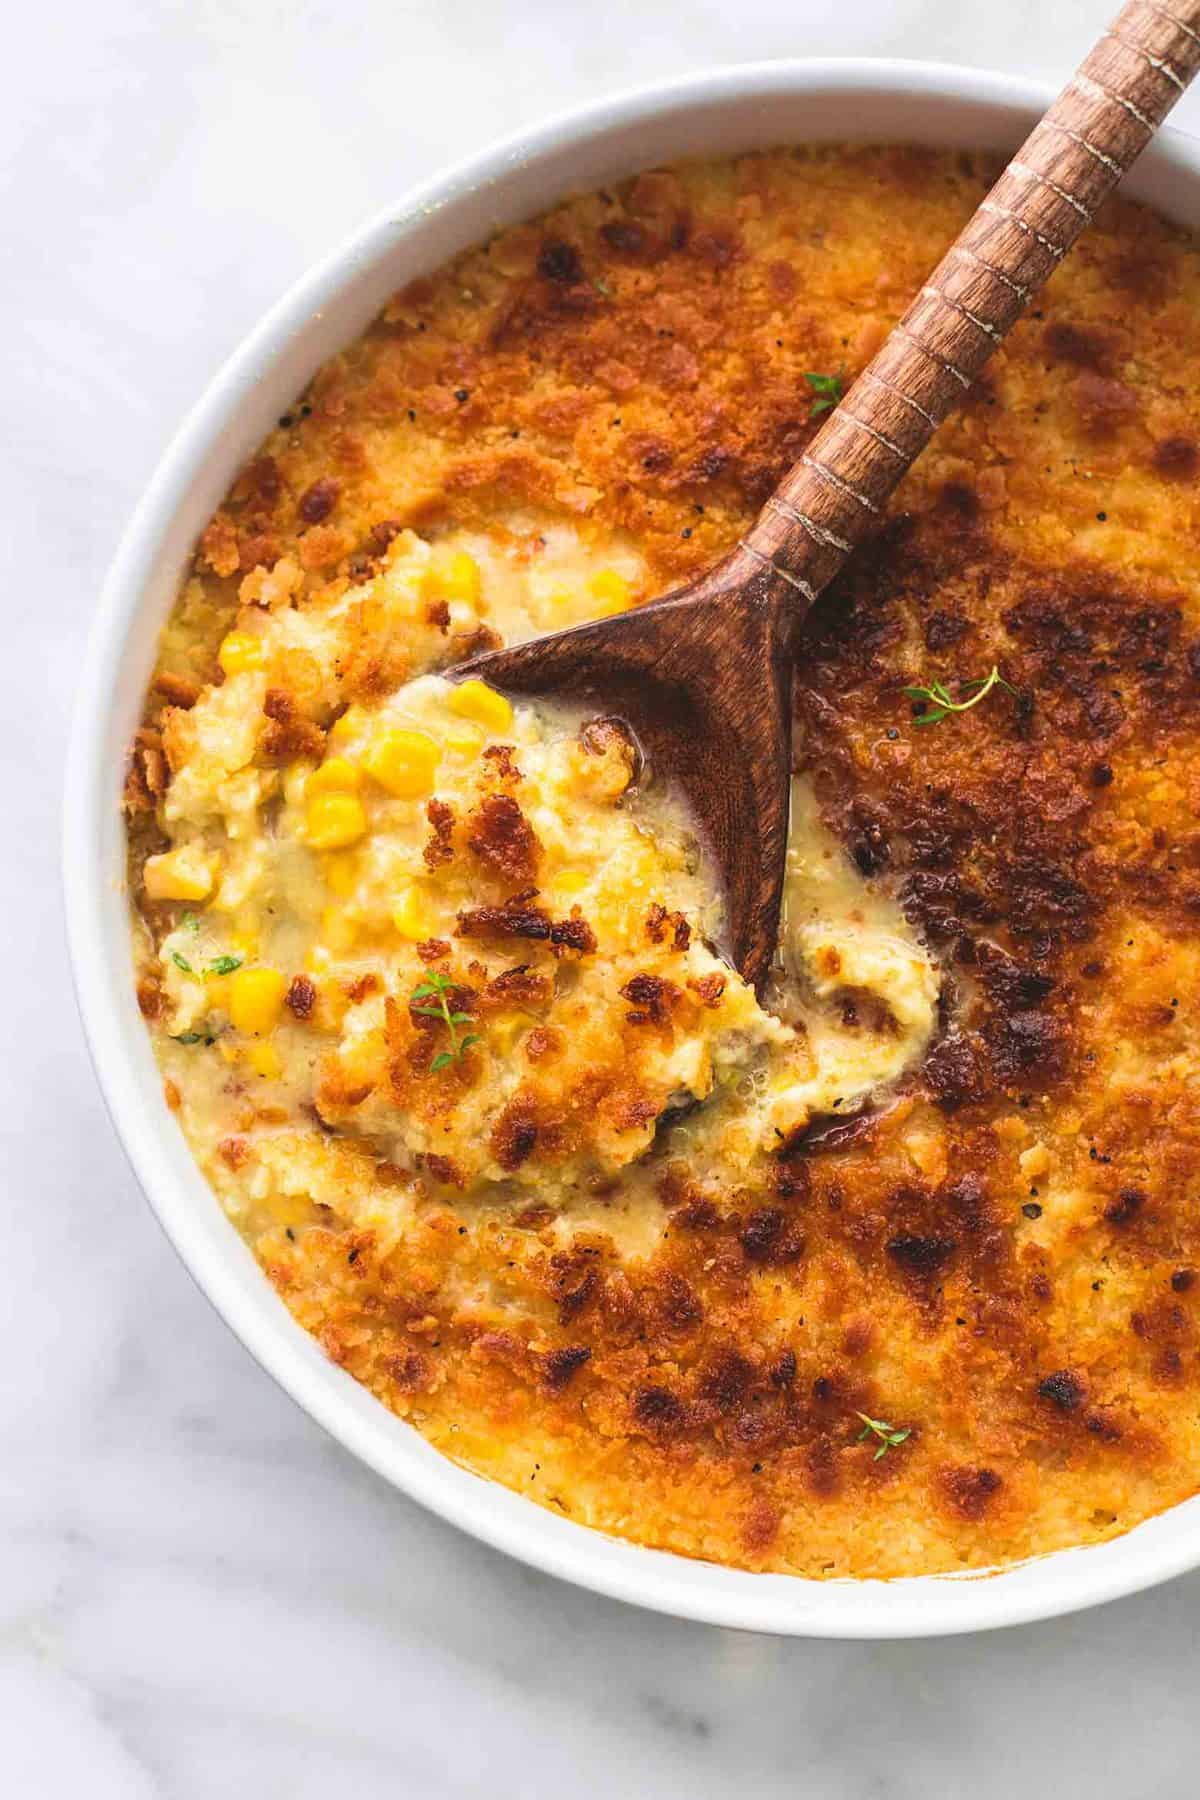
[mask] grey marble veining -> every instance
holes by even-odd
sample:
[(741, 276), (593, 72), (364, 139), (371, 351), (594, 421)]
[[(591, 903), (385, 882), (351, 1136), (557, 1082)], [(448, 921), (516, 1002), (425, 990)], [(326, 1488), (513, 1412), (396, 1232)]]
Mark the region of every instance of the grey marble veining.
[[(22, 9), (6, 26), (8, 81), (0, 116), (5, 428), (0, 436), (3, 602), (4, 1045), (0, 1081), (5, 1223), (0, 1264), (0, 1794), (7, 1800), (164, 1800), (523, 1796), (876, 1800), (1191, 1795), (1197, 1790), (1200, 1577), (1073, 1619), (984, 1638), (893, 1646), (786, 1643), (684, 1625), (591, 1597), (513, 1564), (421, 1512), (339, 1451), (256, 1368), (190, 1283), (138, 1195), (103, 1111), (79, 1037), (62, 947), (57, 865), (59, 760), (86, 620), (118, 532), (165, 439), (225, 353), (305, 264), (417, 178), (550, 108), (671, 71), (763, 55), (861, 53), (938, 57), (1049, 75), (1067, 69), (1110, 3), (987, 7), (948, 0), (702, 4), (617, 0), (604, 9), (545, 1), (387, 0), (66, 0)], [(1200, 98), (1189, 98), (1180, 122), (1200, 122)]]

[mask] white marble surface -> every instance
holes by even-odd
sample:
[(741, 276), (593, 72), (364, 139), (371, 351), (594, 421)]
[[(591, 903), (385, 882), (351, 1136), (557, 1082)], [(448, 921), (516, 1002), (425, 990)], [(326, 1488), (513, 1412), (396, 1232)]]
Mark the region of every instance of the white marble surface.
[[(0, 329), (7, 347), (0, 481), (3, 666), (4, 1038), (0, 1077), (6, 1225), (0, 1256), (0, 1796), (100, 1800), (512, 1795), (781, 1796), (1179, 1796), (1196, 1792), (1199, 1576), (1085, 1617), (970, 1641), (865, 1647), (773, 1642), (660, 1620), (537, 1577), (424, 1515), (337, 1450), (257, 1369), (191, 1286), (136, 1191), (102, 1109), (78, 1033), (62, 946), (56, 863), (59, 766), (77, 659), (98, 583), (124, 518), (181, 412), (266, 303), (349, 226), (449, 159), (566, 102), (704, 63), (791, 54), (872, 53), (969, 61), (1051, 76), (1073, 64), (1110, 0), (893, 0), (832, 7), (813, 0), (609, 0), (608, 6), (525, 0), (62, 0), (14, 9), (5, 28), (7, 78), (0, 118)], [(1181, 122), (1200, 124), (1200, 96), (1180, 108)]]

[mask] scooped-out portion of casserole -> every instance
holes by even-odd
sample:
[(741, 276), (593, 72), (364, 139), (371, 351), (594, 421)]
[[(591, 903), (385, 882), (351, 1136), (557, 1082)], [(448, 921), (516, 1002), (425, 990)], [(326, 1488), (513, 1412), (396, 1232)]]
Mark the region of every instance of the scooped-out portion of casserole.
[(1114, 1535), (1200, 1488), (1200, 432), (1200, 252), (1190, 237), (1130, 204), (1111, 205), (908, 477), (877, 532), (808, 619), (796, 685), (797, 743), (785, 902), (776, 968), (757, 997), (724, 959), (720, 886), (684, 803), (618, 718), (511, 699), (455, 669), (477, 651), (642, 603), (729, 549), (974, 208), (997, 171), (983, 156), (854, 146), (788, 150), (650, 172), (511, 230), (398, 295), (364, 336), (323, 368), (238, 479), (202, 536), (162, 644), (125, 784), (138, 992), (172, 1107), (203, 1172), (288, 1307), (334, 1359), (452, 1458), (579, 1522), (694, 1557), (807, 1575), (888, 1576), (984, 1567)]

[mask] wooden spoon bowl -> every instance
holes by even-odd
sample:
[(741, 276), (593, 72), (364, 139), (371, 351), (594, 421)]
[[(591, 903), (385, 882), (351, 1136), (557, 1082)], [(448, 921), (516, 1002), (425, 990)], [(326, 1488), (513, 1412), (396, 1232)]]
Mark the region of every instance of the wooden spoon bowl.
[(759, 982), (769, 966), (778, 929), (781, 886), (789, 818), (792, 700), (792, 634), (802, 617), (786, 584), (740, 549), (692, 585), (632, 610), (476, 658), (454, 674), (470, 673), (509, 693), (563, 700), (625, 721), (639, 741), (652, 777), (667, 778), (682, 791), (722, 874), (726, 904), (726, 954), (748, 980)]

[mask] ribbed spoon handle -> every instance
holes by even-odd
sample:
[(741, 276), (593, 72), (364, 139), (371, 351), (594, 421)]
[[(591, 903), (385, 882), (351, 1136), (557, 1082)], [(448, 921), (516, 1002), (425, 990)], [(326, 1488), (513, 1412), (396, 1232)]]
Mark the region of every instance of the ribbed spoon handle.
[(1150, 140), (1200, 67), (1200, 0), (1130, 0), (1019, 150), (879, 351), (779, 486), (742, 542), (743, 549), (771, 565), (810, 603), (832, 577), (881, 512), (893, 488), (946, 416), (962, 400), (989, 357)]

